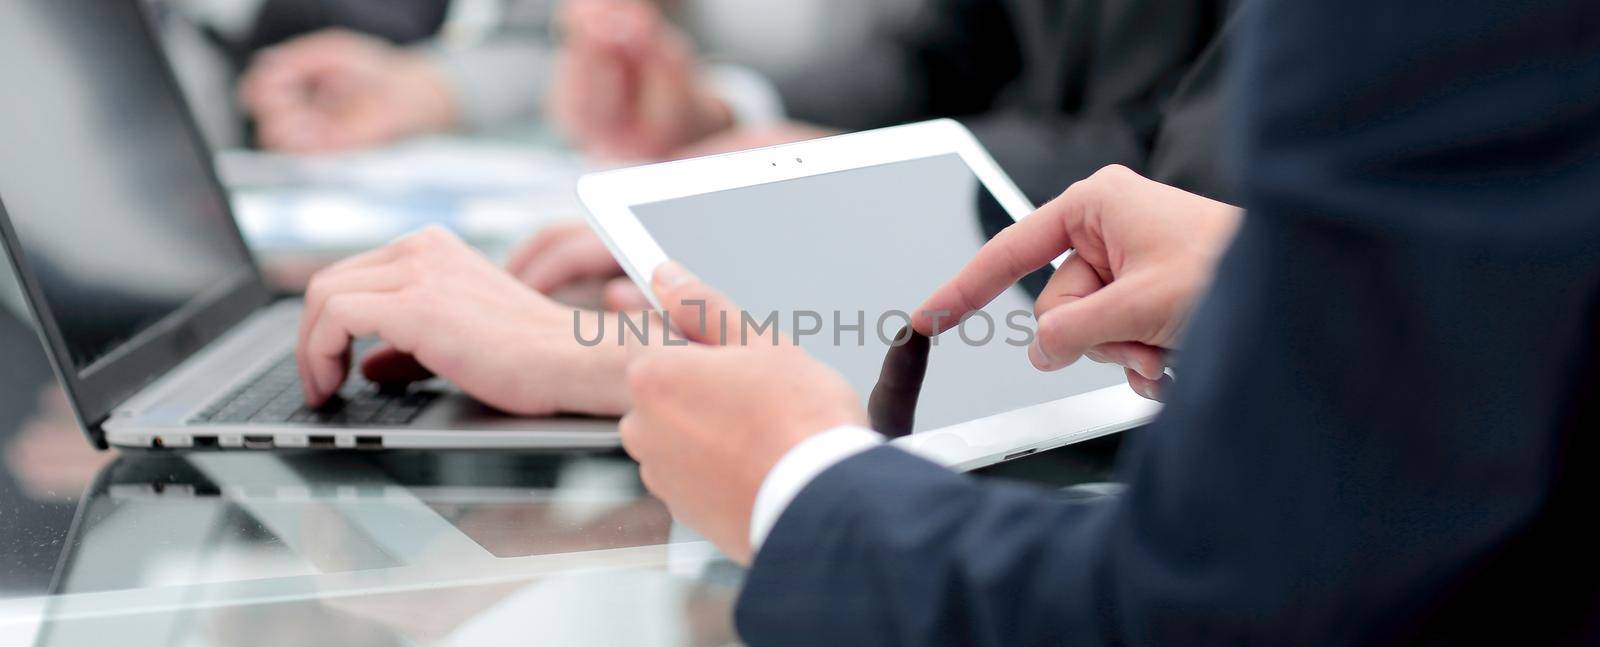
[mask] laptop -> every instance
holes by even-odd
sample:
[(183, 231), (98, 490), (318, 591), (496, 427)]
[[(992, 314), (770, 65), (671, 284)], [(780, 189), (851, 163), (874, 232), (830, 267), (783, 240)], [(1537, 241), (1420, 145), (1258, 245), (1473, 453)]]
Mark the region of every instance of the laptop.
[(0, 105), (0, 234), (54, 367), (90, 440), (96, 447), (191, 448), (604, 448), (618, 445), (615, 421), (583, 418), (520, 419), (496, 412), (437, 379), (393, 390), (351, 376), (333, 407), (305, 408), (292, 354), (301, 304), (273, 297), (246, 245), (182, 95), (140, 0), (55, 0), (0, 3), (0, 83), (8, 97)]

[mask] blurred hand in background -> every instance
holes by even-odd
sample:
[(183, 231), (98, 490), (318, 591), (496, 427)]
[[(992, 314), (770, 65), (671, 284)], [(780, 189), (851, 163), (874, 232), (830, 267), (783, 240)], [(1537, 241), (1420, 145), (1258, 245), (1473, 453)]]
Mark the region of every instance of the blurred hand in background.
[(374, 145), (417, 134), (448, 129), (456, 123), (459, 111), (442, 71), (426, 57), (378, 38), (343, 30), (325, 30), (294, 39), (268, 49), (257, 56), (241, 78), (239, 98), (245, 111), (257, 122), (257, 141), (265, 149), (299, 153), (331, 152)]
[(675, 150), (668, 156), (674, 159), (684, 159), (786, 144), (840, 134), (841, 131), (796, 121), (783, 121), (769, 125), (758, 127), (738, 127), (722, 131), (713, 135)]
[(656, 6), (639, 0), (571, 0), (562, 9), (558, 21), (564, 38), (551, 99), (551, 119), (575, 147), (594, 156), (623, 159), (656, 159), (734, 125), (730, 107), (715, 93), (699, 72), (690, 39), (666, 21)]
[(553, 296), (582, 284), (599, 282), (603, 285), (600, 303), (604, 310), (619, 311), (645, 310), (651, 307), (645, 295), (624, 272), (604, 243), (585, 221), (570, 221), (550, 225), (527, 239), (511, 253), (506, 270), (530, 288), (547, 295)]

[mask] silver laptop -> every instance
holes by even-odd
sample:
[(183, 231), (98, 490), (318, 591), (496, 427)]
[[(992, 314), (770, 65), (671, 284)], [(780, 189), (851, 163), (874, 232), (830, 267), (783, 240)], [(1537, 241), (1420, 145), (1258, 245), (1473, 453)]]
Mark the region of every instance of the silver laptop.
[(311, 411), (303, 405), (292, 353), (300, 307), (296, 301), (274, 300), (242, 237), (198, 132), (139, 0), (54, 0), (0, 3), (0, 79), (5, 98), (0, 104), (0, 232), (55, 368), (90, 439), (96, 445), (169, 448), (350, 448), (611, 447), (617, 444), (614, 421), (582, 418), (518, 419), (491, 410), (438, 381), (383, 389), (354, 375), (333, 406)]

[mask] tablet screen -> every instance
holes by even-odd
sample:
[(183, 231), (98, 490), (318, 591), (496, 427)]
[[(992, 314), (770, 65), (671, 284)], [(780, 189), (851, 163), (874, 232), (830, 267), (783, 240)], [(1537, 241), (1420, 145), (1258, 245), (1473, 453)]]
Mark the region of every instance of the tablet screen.
[[(736, 301), (754, 326), (770, 322), (813, 355), (842, 373), (866, 401), (878, 384), (897, 333), (907, 324), (907, 314), (959, 270), (1009, 217), (958, 154), (948, 154), (632, 206), (633, 213), (667, 254)], [(1019, 283), (961, 326), (931, 340), (910, 429), (929, 430), (1123, 383), (1122, 369), (1085, 360), (1058, 372), (1041, 373), (1028, 362), (1025, 345), (1034, 331), (1033, 295)]]

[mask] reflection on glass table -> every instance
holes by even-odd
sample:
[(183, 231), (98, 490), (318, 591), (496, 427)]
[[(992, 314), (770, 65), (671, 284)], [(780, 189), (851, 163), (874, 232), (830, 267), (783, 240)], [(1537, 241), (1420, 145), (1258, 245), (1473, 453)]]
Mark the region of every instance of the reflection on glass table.
[[(672, 520), (660, 503), (642, 491), (634, 464), (621, 454), (543, 454), (484, 452), (207, 453), (95, 452), (67, 409), (34, 334), (13, 298), (0, 300), (0, 515), (0, 645), (458, 645), (480, 644), (719, 645), (737, 642), (731, 615), (742, 572)], [(982, 475), (1064, 485), (1106, 480), (1119, 436), (1108, 437), (984, 469)], [(0, 298), (15, 286), (0, 263)]]
[[(673, 523), (664, 506), (641, 491), (632, 463), (618, 455), (456, 454), (339, 454), (198, 453), (189, 455), (127, 454), (102, 470), (78, 510), (50, 593), (31, 630), (36, 645), (123, 644), (129, 635), (151, 644), (493, 644), (535, 636), (550, 644), (722, 644), (734, 641), (729, 619), (740, 571), (716, 556), (706, 543)], [(0, 601), (0, 624), (25, 622), (27, 611), (19, 601)]]

